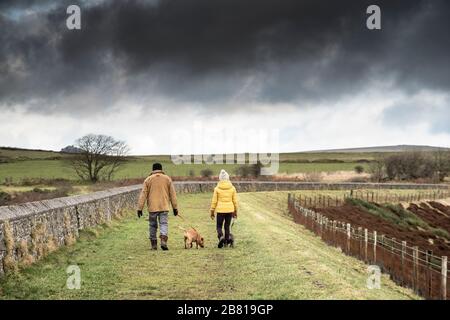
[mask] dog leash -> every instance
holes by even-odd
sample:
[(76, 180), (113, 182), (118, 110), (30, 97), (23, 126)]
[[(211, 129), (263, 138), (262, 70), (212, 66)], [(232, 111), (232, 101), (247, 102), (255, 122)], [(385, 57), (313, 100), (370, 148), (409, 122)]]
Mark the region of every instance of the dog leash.
[[(177, 217), (181, 218), (183, 222), (187, 223), (186, 222), (186, 219), (181, 215), (178, 213)], [(198, 230), (191, 225), (190, 227), (194, 229), (194, 230)]]

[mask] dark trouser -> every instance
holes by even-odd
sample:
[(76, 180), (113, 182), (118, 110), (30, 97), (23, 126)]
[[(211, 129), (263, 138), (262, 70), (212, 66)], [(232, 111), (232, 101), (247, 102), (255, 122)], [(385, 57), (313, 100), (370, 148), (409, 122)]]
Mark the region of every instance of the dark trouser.
[(230, 226), (232, 218), (232, 213), (217, 213), (217, 228), (218, 238), (220, 239), (223, 235), (222, 228), (225, 223), (224, 230), (225, 228), (225, 239), (228, 241), (230, 238)]

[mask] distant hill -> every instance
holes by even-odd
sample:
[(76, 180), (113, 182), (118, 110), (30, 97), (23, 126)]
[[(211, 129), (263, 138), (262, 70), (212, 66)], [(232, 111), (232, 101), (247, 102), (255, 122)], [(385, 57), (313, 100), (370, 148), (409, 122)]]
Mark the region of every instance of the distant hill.
[(0, 147), (0, 163), (2, 163), (19, 160), (38, 160), (47, 159), (49, 160), (54, 159), (61, 158), (61, 154), (57, 152), (48, 150), (33, 149), (28, 149), (8, 147)]
[(441, 150), (450, 151), (450, 148), (437, 147), (433, 146), (409, 145), (398, 145), (394, 146), (386, 146), (364, 147), (358, 148), (336, 149), (309, 151), (309, 153), (363, 153), (384, 152), (411, 152), (413, 151), (428, 152)]

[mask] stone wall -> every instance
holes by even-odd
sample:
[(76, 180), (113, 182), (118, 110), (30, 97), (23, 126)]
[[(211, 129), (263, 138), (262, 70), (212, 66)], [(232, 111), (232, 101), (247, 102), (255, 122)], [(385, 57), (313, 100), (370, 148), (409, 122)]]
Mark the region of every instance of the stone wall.
[[(394, 183), (385, 184), (375, 183), (337, 183), (293, 182), (278, 182), (256, 181), (237, 181), (233, 183), (238, 192), (278, 191), (305, 190), (340, 190), (363, 189), (418, 189), (422, 190), (439, 189), (450, 189), (450, 185), (442, 184), (443, 185), (429, 184), (416, 184)], [(176, 188), (177, 192), (188, 192), (192, 193), (199, 192), (212, 192), (217, 183), (218, 182), (176, 182)]]
[(119, 217), (126, 211), (135, 207), (138, 194), (136, 186), (107, 190), (86, 195), (74, 196), (28, 203), (20, 205), (5, 207), (0, 207), (0, 274), (4, 273), (6, 269), (15, 269), (22, 264), (29, 264), (61, 246), (73, 243), (78, 236), (80, 230), (110, 222), (115, 217)]
[[(15, 269), (20, 265), (25, 265), (37, 260), (61, 246), (73, 243), (81, 230), (109, 222), (115, 217), (119, 217), (125, 212), (135, 208), (141, 185), (111, 189), (86, 195), (74, 196), (28, 203), (14, 206), (0, 207), (0, 275), (8, 269)], [(337, 183), (333, 184), (319, 183), (273, 182), (233, 182), (239, 192), (271, 191), (282, 190), (322, 190), (365, 189), (369, 188), (378, 189), (424, 189), (449, 188), (449, 185), (385, 184), (347, 183)], [(176, 182), (175, 187), (178, 193), (189, 193), (212, 192), (217, 182)]]

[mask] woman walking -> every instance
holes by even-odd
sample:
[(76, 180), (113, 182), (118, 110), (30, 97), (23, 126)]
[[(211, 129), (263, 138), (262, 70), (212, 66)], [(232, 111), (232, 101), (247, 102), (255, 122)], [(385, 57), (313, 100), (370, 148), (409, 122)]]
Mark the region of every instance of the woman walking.
[[(229, 176), (227, 172), (222, 169), (219, 175), (219, 182), (216, 187), (215, 187), (210, 210), (211, 219), (215, 219), (215, 211), (217, 214), (217, 218), (216, 222), (218, 238), (219, 240), (218, 247), (221, 248), (226, 244), (231, 244), (230, 233), (230, 226), (232, 218), (237, 219), (237, 193), (235, 188), (229, 180)], [(223, 233), (223, 228), (224, 226), (225, 236)]]

